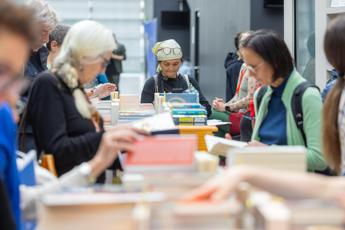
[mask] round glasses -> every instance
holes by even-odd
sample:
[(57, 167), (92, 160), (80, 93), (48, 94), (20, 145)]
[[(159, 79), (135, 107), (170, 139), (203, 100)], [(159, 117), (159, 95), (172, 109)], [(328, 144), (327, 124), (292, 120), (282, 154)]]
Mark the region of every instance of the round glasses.
[(175, 48), (163, 47), (159, 49), (158, 48), (157, 53), (161, 51), (162, 52), (166, 55), (168, 55), (172, 53), (175, 55), (181, 55), (182, 53), (181, 48)]
[(250, 72), (255, 74), (257, 72), (258, 68), (259, 68), (265, 63), (263, 62), (262, 62), (257, 65), (255, 67), (247, 64), (246, 68), (250, 71)]

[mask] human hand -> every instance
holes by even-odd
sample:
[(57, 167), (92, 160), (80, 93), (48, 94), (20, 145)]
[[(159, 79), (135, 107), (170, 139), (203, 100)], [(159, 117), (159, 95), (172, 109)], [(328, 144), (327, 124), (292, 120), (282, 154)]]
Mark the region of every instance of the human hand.
[(200, 187), (196, 189), (185, 195), (182, 199), (182, 201), (189, 202), (195, 202), (205, 200), (219, 201), (224, 200), (231, 194), (238, 190), (240, 184), (246, 180), (247, 172), (249, 170), (247, 166), (238, 166), (227, 169), (225, 173), (210, 180)]
[(269, 146), (261, 142), (257, 141), (250, 141), (252, 142), (248, 142), (248, 147), (258, 147)]
[(106, 169), (110, 165), (111, 165), (118, 155), (119, 151), (129, 151), (133, 150), (133, 146), (136, 141), (140, 140), (145, 132), (130, 126), (120, 126), (112, 129), (104, 133), (98, 150), (96, 154), (93, 158), (89, 163), (91, 167), (92, 174), (95, 178)]
[(103, 98), (109, 96), (111, 92), (115, 91), (117, 88), (118, 87), (114, 84), (110, 83), (104, 83), (106, 84), (101, 84), (96, 87), (94, 92), (99, 98)]
[(216, 98), (215, 99), (212, 104), (213, 108), (217, 110), (218, 111), (222, 112), (225, 111), (225, 104), (223, 100), (224, 99)]

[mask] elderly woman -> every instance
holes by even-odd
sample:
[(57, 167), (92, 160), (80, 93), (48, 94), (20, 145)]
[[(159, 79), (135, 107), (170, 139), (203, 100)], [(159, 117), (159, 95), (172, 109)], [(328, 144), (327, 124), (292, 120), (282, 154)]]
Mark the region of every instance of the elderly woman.
[[(33, 215), (32, 208), (35, 204), (36, 199), (49, 192), (55, 191), (62, 187), (71, 186), (78, 186), (88, 184), (91, 179), (95, 178), (107, 167), (113, 162), (120, 150), (131, 150), (132, 142), (139, 138), (138, 131), (133, 128), (123, 127), (103, 134), (101, 142), (95, 151), (95, 156), (89, 160), (60, 178), (42, 186), (34, 186), (26, 187), (22, 184), (19, 190), (19, 182), (16, 160), (16, 148), (15, 139), (16, 121), (17, 117), (15, 108), (19, 95), (20, 90), (24, 84), (22, 76), (22, 70), (29, 54), (29, 49), (36, 38), (36, 34), (32, 29), (37, 25), (33, 22), (31, 12), (24, 6), (17, 6), (10, 1), (5, 0), (0, 2), (0, 70), (0, 176), (0, 183), (4, 185), (4, 194), (8, 199), (9, 207), (6, 214), (6, 205), (0, 199), (2, 212), (1, 221), (8, 214), (16, 226), (11, 228), (11, 224), (7, 224), (0, 229), (22, 229), (21, 220), (21, 209), (27, 214)], [(57, 82), (56, 77), (51, 77), (52, 82), (41, 88), (47, 87), (51, 90), (53, 84)], [(57, 89), (51, 92), (55, 97), (59, 98), (63, 92), (55, 95)], [(89, 23), (88, 29), (95, 31)], [(49, 114), (48, 119), (53, 115)], [(51, 107), (48, 102), (47, 107)], [(16, 52), (16, 55), (10, 55)], [(63, 108), (59, 107), (58, 110)]]
[[(90, 160), (95, 154), (100, 144), (101, 139), (105, 132), (103, 128), (103, 122), (95, 108), (90, 103), (83, 89), (83, 85), (94, 80), (97, 74), (103, 72), (108, 63), (115, 45), (111, 31), (106, 28), (102, 25), (93, 21), (86, 20), (77, 23), (69, 30), (61, 47), (61, 49), (53, 64), (51, 72), (44, 72), (37, 78), (32, 87), (27, 109), (23, 120), (22, 127), (27, 127), (27, 125), (32, 125), (36, 145), (39, 153), (50, 153), (54, 155), (58, 175), (61, 175), (82, 162)], [(118, 160), (115, 168), (120, 168)], [(117, 127), (116, 130), (120, 130), (124, 127)]]
[(200, 88), (197, 82), (192, 78), (178, 74), (178, 71), (181, 65), (182, 61), (182, 51), (180, 46), (175, 40), (171, 39), (165, 41), (156, 43), (153, 49), (153, 52), (157, 58), (158, 62), (157, 75), (153, 77), (148, 79), (145, 83), (141, 96), (141, 103), (153, 103), (154, 99), (154, 94), (157, 92), (161, 93), (166, 92), (180, 93), (184, 92), (188, 90), (196, 90), (199, 94), (199, 103), (207, 109), (208, 117), (211, 113), (211, 106), (202, 93)]

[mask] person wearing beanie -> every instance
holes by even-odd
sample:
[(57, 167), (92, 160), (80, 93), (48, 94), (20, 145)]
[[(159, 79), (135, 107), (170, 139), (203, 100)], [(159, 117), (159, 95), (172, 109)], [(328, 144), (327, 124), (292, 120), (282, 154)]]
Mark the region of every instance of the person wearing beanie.
[(181, 65), (183, 56), (181, 47), (174, 39), (170, 39), (160, 42), (156, 43), (152, 50), (156, 57), (158, 62), (157, 73), (154, 77), (147, 79), (143, 88), (141, 96), (141, 103), (153, 103), (154, 99), (154, 94), (159, 92), (160, 93), (166, 92), (179, 93), (196, 90), (199, 94), (199, 103), (205, 107), (209, 117), (212, 112), (211, 107), (209, 103), (206, 99), (202, 93), (200, 88), (197, 82), (194, 78), (187, 76), (183, 76), (177, 72)]

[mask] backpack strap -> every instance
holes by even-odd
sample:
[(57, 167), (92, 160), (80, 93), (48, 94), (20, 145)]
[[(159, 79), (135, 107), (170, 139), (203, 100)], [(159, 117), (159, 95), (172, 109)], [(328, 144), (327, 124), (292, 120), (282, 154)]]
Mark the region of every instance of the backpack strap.
[(262, 85), (259, 90), (257, 94), (256, 99), (257, 110), (258, 112), (263, 98), (263, 97), (267, 91), (268, 87), (266, 85)]
[(306, 135), (304, 131), (303, 124), (303, 111), (302, 100), (304, 92), (310, 87), (312, 87), (316, 88), (320, 91), (318, 87), (315, 85), (307, 81), (305, 81), (301, 83), (295, 88), (291, 102), (291, 106), (294, 118), (296, 125), (300, 131), (302, 135), (305, 145), (306, 146), (307, 146)]
[(183, 75), (183, 76), (187, 84), (188, 88), (189, 90), (191, 86), (190, 80), (189, 82), (189, 78), (187, 74)]

